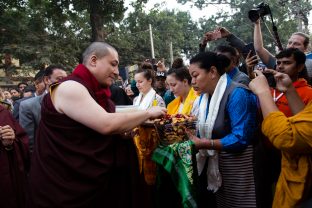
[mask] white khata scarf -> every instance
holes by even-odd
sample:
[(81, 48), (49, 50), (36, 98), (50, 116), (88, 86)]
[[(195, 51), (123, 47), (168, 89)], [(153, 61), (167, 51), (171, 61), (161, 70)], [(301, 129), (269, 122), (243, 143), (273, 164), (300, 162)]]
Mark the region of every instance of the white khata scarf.
[[(146, 110), (150, 107), (152, 106), (153, 101), (156, 97), (156, 92), (152, 87), (150, 90), (150, 91), (144, 96), (144, 98), (142, 93), (139, 94), (137, 99), (135, 101), (134, 106), (139, 106), (138, 109), (142, 110)], [(142, 99), (142, 98), (143, 96), (143, 100)], [(141, 103), (141, 99), (142, 101)]]
[[(209, 96), (207, 93), (203, 95), (199, 108), (198, 125), (199, 130), (200, 138), (204, 138), (211, 139), (212, 133), (213, 128), (217, 117), (220, 104), (222, 98), (226, 89), (227, 83), (227, 75), (223, 74), (220, 78), (215, 89), (210, 101), (208, 111), (208, 115), (206, 119), (207, 112), (207, 108)], [(207, 175), (207, 179), (208, 185), (207, 189), (215, 192), (221, 187), (222, 181), (221, 175), (219, 171), (218, 156), (218, 152), (215, 150), (206, 150), (202, 149), (196, 154), (198, 171), (199, 175), (202, 173), (207, 157), (209, 157), (208, 164)]]

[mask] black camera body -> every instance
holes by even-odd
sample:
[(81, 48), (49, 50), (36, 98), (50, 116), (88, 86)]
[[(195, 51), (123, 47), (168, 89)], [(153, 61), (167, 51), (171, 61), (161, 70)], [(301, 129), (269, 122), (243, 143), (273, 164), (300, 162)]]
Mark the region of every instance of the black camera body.
[(249, 18), (252, 22), (256, 22), (260, 17), (265, 17), (263, 16), (271, 14), (271, 11), (269, 5), (264, 3), (263, 1), (262, 3), (261, 3), (257, 6), (255, 7), (257, 8), (252, 9), (248, 12), (248, 16)]

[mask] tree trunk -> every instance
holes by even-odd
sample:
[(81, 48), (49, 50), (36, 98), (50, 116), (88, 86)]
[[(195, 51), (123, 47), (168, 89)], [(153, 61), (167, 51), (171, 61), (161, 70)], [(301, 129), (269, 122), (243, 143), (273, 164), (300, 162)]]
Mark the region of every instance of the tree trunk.
[(90, 10), (90, 23), (92, 31), (92, 35), (91, 40), (92, 42), (97, 41), (104, 41), (106, 37), (106, 34), (104, 30), (104, 16), (105, 15), (101, 14), (99, 7), (100, 9), (100, 4), (99, 0), (89, 0)]

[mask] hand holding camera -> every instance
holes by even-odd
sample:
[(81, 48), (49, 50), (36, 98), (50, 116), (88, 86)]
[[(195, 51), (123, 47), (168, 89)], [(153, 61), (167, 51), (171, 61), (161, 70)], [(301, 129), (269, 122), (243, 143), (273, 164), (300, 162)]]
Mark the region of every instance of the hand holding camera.
[(217, 27), (216, 30), (220, 31), (221, 35), (222, 38), (226, 38), (227, 37), (231, 34), (226, 28), (222, 27)]
[(217, 40), (221, 38), (222, 38), (221, 33), (221, 31), (217, 29), (213, 31), (206, 32), (203, 39), (204, 44), (205, 44), (210, 41)]
[(277, 89), (281, 92), (286, 92), (288, 89), (293, 87), (293, 84), (291, 78), (287, 74), (279, 72), (276, 71), (271, 69), (269, 69), (265, 70), (273, 75), (276, 82), (276, 89)]
[(217, 40), (221, 38), (222, 38), (221, 33), (222, 32), (218, 29), (217, 29), (213, 31), (211, 36), (212, 40)]
[(260, 71), (256, 70), (253, 72), (255, 77), (249, 84), (249, 87), (253, 92), (255, 94), (258, 96), (262, 94), (262, 93), (267, 94), (271, 94), (269, 85), (267, 80), (263, 73)]
[(257, 8), (252, 9), (248, 12), (248, 16), (251, 21), (254, 22), (258, 21), (260, 17), (262, 18), (267, 15), (271, 15), (271, 11), (269, 5), (264, 3), (263, 1), (262, 3), (261, 3), (257, 6), (255, 7)]

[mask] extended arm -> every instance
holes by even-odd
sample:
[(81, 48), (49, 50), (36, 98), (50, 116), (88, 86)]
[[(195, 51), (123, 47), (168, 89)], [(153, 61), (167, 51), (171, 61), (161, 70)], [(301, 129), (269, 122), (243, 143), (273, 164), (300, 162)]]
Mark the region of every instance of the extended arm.
[[(260, 102), (262, 113), (264, 118), (270, 113), (275, 111), (279, 111), (273, 100), (268, 83), (264, 75), (260, 71), (256, 70), (254, 71), (257, 77), (250, 82), (249, 86), (252, 91), (257, 95)], [(284, 92), (287, 98), (289, 107), (294, 115), (301, 111), (304, 107), (304, 104), (296, 91), (296, 90), (292, 84), (292, 82), (288, 75), (269, 69), (267, 69), (268, 72), (273, 73), (276, 81), (276, 87), (280, 92)]]
[(276, 61), (272, 61), (273, 59), (276, 60), (275, 59), (271, 53), (266, 49), (265, 49), (263, 45), (263, 41), (261, 29), (260, 20), (259, 20), (255, 22), (254, 27), (254, 46), (257, 54), (263, 63), (269, 68), (274, 68), (275, 63), (274, 62)]
[(222, 138), (213, 138), (213, 142), (210, 140), (204, 139), (200, 139), (193, 135), (189, 135), (195, 144), (198, 149), (210, 149), (230, 151), (239, 151), (246, 148), (250, 143), (257, 124), (256, 117), (257, 110), (256, 103), (256, 99), (254, 95), (248, 91), (241, 88), (236, 88), (230, 96), (231, 97), (227, 105), (226, 110), (229, 116), (230, 122), (227, 124), (231, 125), (231, 132)]
[(66, 81), (58, 86), (54, 91), (51, 97), (54, 105), (57, 111), (65, 114), (71, 118), (99, 132), (103, 134), (109, 134), (125, 132), (125, 131), (130, 130), (139, 125), (146, 120), (150, 118), (157, 117), (163, 115), (167, 111), (163, 108), (157, 106), (150, 109), (146, 111), (139, 111), (128, 113), (108, 113), (99, 105), (96, 102), (90, 95), (86, 88), (78, 82), (72, 81)]

